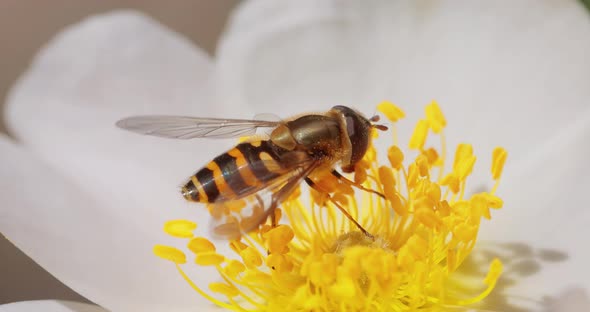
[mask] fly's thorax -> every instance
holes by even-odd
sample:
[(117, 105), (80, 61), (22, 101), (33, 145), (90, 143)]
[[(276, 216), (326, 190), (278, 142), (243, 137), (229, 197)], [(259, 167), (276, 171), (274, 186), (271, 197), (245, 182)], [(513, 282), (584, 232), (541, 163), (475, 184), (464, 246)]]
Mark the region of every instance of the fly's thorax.
[(363, 158), (368, 148), (371, 138), (370, 134), (372, 127), (371, 122), (361, 114), (350, 108), (345, 106), (334, 106), (329, 112), (328, 114), (338, 121), (342, 130), (342, 144), (343, 148), (342, 167), (342, 171), (349, 173), (354, 171), (355, 164)]
[(289, 128), (286, 124), (281, 124), (271, 132), (270, 139), (275, 145), (288, 150), (293, 150), (297, 147), (297, 143), (293, 137)]
[(317, 115), (305, 115), (290, 121), (288, 121), (276, 128), (271, 134), (271, 140), (275, 145), (288, 150), (298, 150), (305, 151), (312, 155), (320, 157), (334, 158), (339, 155), (342, 148), (342, 139), (340, 123), (331, 116)]

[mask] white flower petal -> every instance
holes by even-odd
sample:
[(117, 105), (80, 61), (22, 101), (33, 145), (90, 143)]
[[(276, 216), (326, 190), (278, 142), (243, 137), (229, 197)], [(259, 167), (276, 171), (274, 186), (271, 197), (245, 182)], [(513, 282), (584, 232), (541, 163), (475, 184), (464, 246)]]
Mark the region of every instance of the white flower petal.
[[(196, 220), (207, 220), (205, 207), (187, 204), (180, 195), (179, 186), (189, 176), (216, 155), (232, 145), (234, 141), (180, 141), (142, 136), (117, 129), (114, 124), (118, 119), (131, 115), (157, 113), (208, 116), (226, 116), (227, 106), (212, 104), (215, 97), (210, 91), (211, 64), (207, 56), (189, 43), (150, 19), (132, 12), (120, 12), (91, 18), (62, 32), (38, 56), (29, 70), (12, 91), (8, 105), (9, 126), (20, 140), (41, 158), (79, 186), (97, 205), (86, 209), (90, 215), (100, 213), (105, 222), (94, 229), (97, 233), (109, 231), (112, 224), (129, 225), (117, 229), (117, 235), (135, 237), (133, 252), (127, 253), (124, 260), (119, 260), (125, 269), (134, 268), (137, 274), (131, 273), (129, 279), (136, 284), (129, 289), (137, 289), (138, 296), (125, 298), (127, 302), (145, 304), (149, 301), (171, 304), (171, 298), (182, 298), (181, 294), (191, 296), (181, 300), (180, 306), (194, 299), (195, 293), (186, 290), (190, 287), (180, 280), (172, 265), (154, 257), (151, 253), (152, 246), (164, 238), (161, 225), (168, 219), (185, 218)], [(77, 287), (54, 270), (49, 270), (72, 287), (94, 301), (111, 309), (111, 298), (103, 298), (102, 292), (111, 292), (107, 283), (99, 283), (91, 289)], [(42, 231), (59, 225), (58, 220), (45, 218), (36, 221), (35, 226)], [(165, 265), (170, 276), (144, 275), (152, 270), (149, 265)], [(164, 283), (170, 279), (176, 281), (141, 299), (147, 292), (141, 288)], [(254, 115), (245, 108), (232, 108), (234, 116), (247, 118)], [(82, 224), (92, 221), (83, 214), (73, 214), (68, 220)], [(43, 264), (46, 253), (32, 259)], [(202, 222), (200, 232), (207, 232), (206, 222)], [(25, 209), (41, 209), (29, 204)], [(78, 206), (62, 207), (68, 211)], [(30, 211), (22, 210), (25, 215), (33, 215)], [(89, 239), (86, 244), (91, 245), (96, 243)], [(140, 274), (141, 281), (133, 280)], [(135, 262), (143, 264), (136, 267)]]
[(68, 301), (50, 300), (36, 300), (34, 301), (25, 301), (12, 303), (8, 304), (0, 305), (0, 312), (107, 312), (107, 310), (95, 305)]
[[(409, 1), (388, 1), (372, 2), (373, 6), (353, 1), (315, 1), (281, 2), (260, 0), (248, 2), (234, 14), (231, 25), (219, 47), (218, 76), (223, 88), (235, 91), (224, 95), (232, 101), (242, 101), (269, 111), (282, 111), (289, 114), (307, 110), (323, 110), (334, 104), (353, 105), (369, 115), (377, 102), (383, 99), (393, 100), (405, 109), (412, 123), (423, 115), (423, 106), (433, 98), (439, 101), (450, 123), (447, 133), (451, 154), (459, 141), (474, 143), (479, 163), (470, 181), (487, 181), (492, 148), (501, 144), (510, 152), (506, 172), (519, 172), (516, 164), (526, 163), (556, 133), (561, 133), (587, 109), (590, 80), (590, 20), (587, 12), (578, 1), (527, 1), (515, 3), (475, 2), (432, 3)], [(533, 291), (525, 291), (524, 295), (535, 298), (548, 288), (545, 281), (559, 279), (554, 286), (558, 289), (581, 279), (588, 254), (572, 234), (585, 232), (580, 226), (588, 223), (588, 214), (576, 208), (585, 202), (581, 190), (588, 189), (586, 178), (578, 178), (581, 160), (589, 158), (581, 139), (568, 147), (569, 154), (555, 153), (545, 159), (562, 155), (570, 166), (557, 165), (548, 172), (562, 182), (561, 188), (537, 166), (535, 176), (527, 175), (517, 182), (509, 183), (518, 175), (506, 176), (500, 193), (505, 198), (506, 208), (495, 217), (513, 220), (507, 224), (499, 219), (489, 226), (495, 234), (501, 228), (503, 234), (494, 238), (518, 239), (535, 244), (551, 234), (552, 239), (533, 247), (544, 248), (559, 246), (558, 242), (569, 237), (566, 252), (571, 253), (566, 268), (569, 279), (557, 276), (565, 263), (551, 264), (531, 282), (518, 289), (524, 291), (530, 284)], [(567, 198), (568, 212), (579, 218), (572, 224), (561, 222), (572, 217), (556, 209), (554, 200)], [(401, 138), (407, 138), (413, 127), (407, 124), (402, 125)], [(555, 234), (557, 224), (568, 229), (564, 233)], [(578, 190), (579, 195), (572, 195), (566, 189)], [(520, 190), (528, 182), (531, 188)], [(581, 284), (586, 287), (590, 277)], [(545, 220), (536, 224), (537, 217)]]
[[(98, 255), (83, 245), (64, 248), (97, 259), (102, 265), (96, 274), (89, 275), (81, 286), (75, 279), (77, 275), (62, 266), (63, 271), (46, 266), (47, 258), (57, 260), (51, 249), (47, 249), (17, 245), (64, 282), (94, 301), (109, 308), (125, 305), (150, 305), (149, 309), (192, 306), (201, 299), (180, 278), (171, 265), (151, 255), (151, 247), (165, 238), (160, 229), (166, 220), (176, 218), (190, 218), (194, 220), (206, 220), (204, 206), (190, 206), (181, 198), (178, 187), (185, 178), (233, 142), (186, 142), (146, 137), (124, 132), (114, 126), (115, 121), (129, 115), (153, 113), (225, 116), (226, 106), (209, 104), (215, 99), (209, 90), (210, 63), (206, 55), (181, 38), (147, 18), (132, 12), (120, 12), (91, 18), (64, 31), (43, 50), (12, 92), (8, 104), (9, 126), (20, 140), (46, 162), (77, 184), (79, 189), (96, 203), (74, 214), (68, 212), (79, 208), (83, 201), (60, 206), (60, 213), (68, 216), (68, 221), (81, 226), (93, 222), (93, 214), (101, 214), (102, 224), (93, 228), (96, 233), (114, 231), (112, 235), (130, 238), (110, 254)], [(60, 225), (59, 219), (43, 218), (35, 221), (34, 228), (42, 234)], [(24, 215), (34, 215), (35, 211), (43, 208), (41, 201), (21, 208)], [(83, 240), (85, 245), (92, 246), (105, 237), (96, 234)], [(46, 236), (41, 243), (53, 245), (60, 236)], [(19, 231), (10, 237), (17, 242), (25, 234)], [(235, 113), (244, 116), (247, 108), (234, 108)], [(27, 219), (14, 220), (14, 227), (20, 227)], [(135, 294), (121, 296), (125, 289), (132, 289)], [(199, 232), (208, 232), (204, 221)], [(133, 252), (120, 249), (129, 244)], [(120, 264), (121, 268), (112, 268), (115, 260)], [(111, 269), (122, 272), (109, 275)], [(122, 285), (111, 289), (110, 283)], [(103, 257), (112, 257), (105, 264)], [(27, 245), (30, 237), (24, 236)]]
[(459, 141), (475, 142), (481, 165), (488, 167), (492, 147), (503, 144), (509, 151), (512, 160), (526, 156), (531, 146), (541, 144), (547, 136), (568, 123), (587, 105), (585, 101), (590, 95), (590, 61), (590, 18), (579, 1), (532, 0), (515, 3), (487, 1), (434, 2), (412, 1), (374, 1), (369, 4), (356, 1), (311, 1), (281, 2), (262, 0), (244, 3), (233, 16), (231, 26), (222, 39), (218, 51), (218, 75), (223, 89), (233, 91), (224, 94), (230, 102), (247, 103), (262, 111), (280, 111), (285, 115), (301, 112), (323, 110), (335, 104), (351, 105), (368, 114), (372, 113), (377, 102), (384, 99), (392, 100), (407, 110), (410, 123), (402, 123), (402, 139), (408, 136), (416, 119), (423, 115), (423, 106), (433, 98), (439, 101), (449, 121), (448, 137), (451, 148)]
[(7, 113), (9, 126), (18, 138), (53, 164), (80, 182), (98, 184), (89, 186), (99, 194), (112, 193), (116, 195), (125, 193), (136, 198), (150, 191), (142, 188), (147, 184), (170, 188), (175, 193), (174, 187), (206, 160), (229, 144), (211, 142), (183, 142), (143, 137), (122, 131), (114, 126), (115, 121), (127, 116), (152, 113), (223, 116), (227, 107), (212, 104), (214, 97), (210, 91), (209, 79), (211, 66), (207, 56), (186, 41), (147, 18), (134, 13), (123, 12), (94, 17), (64, 31), (46, 47), (10, 94)]
[[(178, 274), (173, 264), (158, 258), (152, 254), (152, 246), (156, 243), (167, 243), (166, 237), (159, 231), (161, 225), (156, 228), (146, 228), (141, 214), (131, 219), (120, 219), (113, 216), (112, 209), (117, 208), (123, 210), (130, 208), (124, 205), (113, 207), (104, 207), (83, 189), (48, 166), (27, 151), (15, 145), (2, 135), (0, 142), (0, 196), (3, 200), (0, 212), (0, 231), (23, 251), (60, 280), (84, 296), (106, 308), (118, 311), (135, 311), (192, 310), (196, 307), (211, 305), (191, 290)], [(211, 280), (213, 276), (201, 273), (204, 282)]]
[[(590, 109), (565, 129), (551, 137), (546, 144), (532, 151), (535, 155), (526, 162), (515, 164), (513, 173), (508, 171), (499, 192), (505, 203), (503, 210), (493, 213), (493, 221), (483, 223), (480, 237), (482, 241), (489, 241), (511, 243), (514, 248), (509, 248), (510, 252), (502, 251), (502, 244), (497, 252), (505, 261), (507, 278), (516, 279), (516, 284), (506, 291), (513, 295), (536, 299), (554, 295), (557, 291), (575, 286), (590, 291), (590, 274), (587, 267), (590, 262), (590, 251), (583, 240), (590, 235), (590, 212), (587, 208), (587, 193), (590, 188), (590, 170), (587, 165), (590, 153)], [(527, 274), (521, 270), (526, 263)]]
[(554, 298), (550, 298), (548, 304), (547, 309), (544, 311), (551, 312), (567, 312), (590, 311), (590, 297), (587, 291), (579, 288), (573, 288), (566, 291), (560, 294)]
[(183, 180), (214, 155), (228, 146), (225, 142), (186, 142), (141, 136), (118, 129), (114, 125), (117, 120), (130, 115), (154, 113), (219, 115), (221, 107), (208, 104), (214, 98), (208, 88), (211, 65), (207, 56), (184, 40), (150, 19), (132, 12), (119, 12), (91, 18), (62, 32), (39, 54), (29, 70), (12, 90), (8, 103), (9, 126), (22, 142), (89, 192), (103, 199), (112, 215), (124, 221), (141, 217), (146, 229), (160, 227), (164, 217), (169, 218), (171, 205), (186, 206), (179, 194), (178, 186)]

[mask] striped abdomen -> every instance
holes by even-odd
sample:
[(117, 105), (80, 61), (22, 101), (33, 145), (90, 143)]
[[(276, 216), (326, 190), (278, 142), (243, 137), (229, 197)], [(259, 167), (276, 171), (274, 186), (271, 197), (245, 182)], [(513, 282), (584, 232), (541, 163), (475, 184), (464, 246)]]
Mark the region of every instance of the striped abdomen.
[(282, 166), (278, 160), (284, 151), (268, 141), (260, 141), (256, 142), (241, 143), (227, 152), (216, 157), (203, 168), (196, 173), (182, 188), (182, 193), (186, 200), (196, 202), (211, 203), (220, 200), (230, 200), (243, 197), (257, 191), (269, 181), (278, 177), (281, 173)]

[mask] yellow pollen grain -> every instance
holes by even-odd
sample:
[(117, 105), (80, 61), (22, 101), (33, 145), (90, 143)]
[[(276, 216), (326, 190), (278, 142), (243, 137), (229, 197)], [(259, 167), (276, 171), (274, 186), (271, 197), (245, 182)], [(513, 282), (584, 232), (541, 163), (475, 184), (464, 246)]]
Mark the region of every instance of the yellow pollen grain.
[(496, 180), (500, 179), (503, 169), (507, 156), (507, 152), (504, 148), (500, 147), (496, 147), (493, 151), (492, 156), (492, 165), (491, 169), (492, 177), (495, 181)]
[(495, 195), (486, 193), (484, 193), (483, 196), (485, 198), (487, 205), (491, 208), (495, 209), (499, 209), (503, 207), (503, 200), (499, 197)]
[(155, 245), (153, 249), (153, 253), (157, 256), (161, 258), (178, 264), (182, 264), (186, 263), (186, 255), (180, 250), (176, 248), (170, 246), (162, 245)]
[(395, 191), (395, 188), (396, 182), (392, 171), (390, 167), (384, 166), (380, 166), (378, 171), (379, 175), (379, 180), (380, 180), (382, 184), (384, 189), (390, 189)]
[(442, 221), (436, 214), (432, 209), (425, 207), (421, 207), (416, 210), (415, 214), (419, 221), (423, 223), (426, 226), (430, 228), (434, 228), (439, 229), (442, 225)]
[(387, 101), (384, 101), (377, 105), (377, 110), (384, 114), (387, 118), (393, 122), (397, 122), (400, 118), (401, 119), (405, 117), (405, 113), (398, 107), (391, 102)]
[(168, 234), (174, 237), (183, 238), (191, 238), (193, 235), (193, 231), (197, 228), (197, 224), (191, 221), (187, 220), (173, 220), (167, 221), (164, 225), (164, 231)]
[(423, 155), (419, 155), (416, 159), (416, 164), (419, 171), (419, 175), (422, 177), (427, 177), (429, 174), (429, 163), (427, 157)]
[(215, 246), (212, 242), (207, 239), (203, 237), (194, 237), (194, 238), (190, 240), (187, 247), (194, 253), (196, 254), (210, 252), (215, 252), (216, 250)]
[(445, 217), (449, 216), (451, 212), (451, 208), (447, 200), (443, 200), (439, 202), (437, 206), (437, 211), (440, 213), (441, 217)]
[(433, 148), (429, 148), (425, 150), (424, 150), (422, 154), (423, 155), (427, 158), (429, 165), (432, 166), (436, 165), (439, 158), (438, 152)]
[(402, 151), (400, 150), (398, 146), (394, 145), (388, 149), (388, 158), (393, 169), (400, 170), (402, 166), (402, 163), (404, 159), (404, 155)]
[(238, 240), (234, 240), (229, 242), (230, 247), (234, 252), (238, 254), (242, 251), (248, 247), (248, 245)]
[(463, 182), (466, 178), (466, 177), (470, 175), (473, 169), (474, 163), (475, 165), (476, 157), (474, 156), (466, 156), (458, 162), (456, 171), (458, 179)]
[(288, 226), (284, 225), (280, 225), (263, 234), (267, 242), (267, 247), (270, 253), (274, 254), (275, 253), (281, 254), (285, 253), (289, 250), (287, 245), (294, 237), (294, 233), (292, 229)]
[(215, 266), (220, 264), (224, 262), (225, 258), (224, 256), (214, 252), (207, 252), (205, 253), (201, 253), (197, 254), (197, 256), (195, 260), (195, 263), (202, 266)]
[(428, 132), (428, 122), (425, 120), (420, 120), (416, 125), (414, 131), (412, 135), (409, 143), (409, 147), (410, 149), (421, 150), (424, 148), (424, 144), (425, 144)]
[(239, 295), (240, 293), (238, 289), (232, 285), (230, 285), (223, 283), (215, 282), (210, 284), (209, 285), (209, 289), (213, 292), (222, 294), (230, 298), (232, 298)]
[(399, 215), (403, 217), (407, 215), (408, 213), (407, 207), (402, 203), (400, 196), (394, 193), (395, 194), (389, 194), (386, 190), (385, 194), (386, 198), (390, 201), (391, 208)]
[(425, 111), (428, 124), (434, 133), (440, 133), (446, 125), (446, 120), (441, 110), (436, 101), (432, 101), (429, 105), (426, 106)]
[(477, 228), (473, 225), (471, 225), (463, 223), (458, 225), (454, 228), (453, 233), (460, 241), (466, 242), (470, 241), (474, 239), (477, 232)]
[(427, 188), (426, 191), (426, 195), (431, 202), (432, 203), (438, 203), (441, 199), (441, 190), (439, 185), (435, 183), (430, 183)]
[(450, 190), (455, 194), (457, 194), (460, 190), (460, 181), (454, 173), (450, 173), (443, 178), (441, 182), (441, 185), (449, 187)]
[(471, 144), (462, 143), (457, 146), (453, 165), (453, 169), (455, 170), (461, 161), (462, 161), (466, 158), (473, 156), (473, 148)]
[(254, 248), (250, 246), (249, 246), (240, 252), (240, 256), (241, 256), (246, 267), (252, 269), (261, 266), (263, 262), (262, 263), (262, 258), (259, 252)]
[(407, 184), (410, 189), (414, 189), (417, 185), (419, 180), (420, 174), (419, 167), (415, 164), (417, 163), (412, 163), (408, 168)]
[(273, 270), (280, 273), (286, 272), (290, 272), (293, 268), (293, 264), (289, 259), (289, 258), (282, 254), (275, 254), (272, 253), (267, 257), (266, 261), (266, 265), (272, 269)]
[(225, 266), (224, 271), (230, 278), (234, 278), (238, 276), (238, 275), (246, 270), (246, 268), (243, 263), (240, 262), (236, 260), (230, 260), (226, 267)]

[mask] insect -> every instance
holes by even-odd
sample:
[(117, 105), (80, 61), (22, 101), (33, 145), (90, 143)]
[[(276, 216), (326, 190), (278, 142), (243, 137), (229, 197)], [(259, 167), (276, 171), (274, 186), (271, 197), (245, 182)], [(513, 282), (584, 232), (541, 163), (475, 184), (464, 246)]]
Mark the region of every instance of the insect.
[[(266, 137), (240, 143), (228, 151), (216, 157), (197, 172), (182, 187), (182, 195), (188, 201), (208, 204), (214, 220), (212, 230), (214, 235), (232, 239), (257, 228), (270, 218), (272, 225), (277, 225), (274, 215), (277, 207), (304, 181), (312, 188), (325, 193), (309, 176), (319, 172), (328, 172), (343, 182), (367, 191), (383, 196), (374, 190), (368, 189), (346, 178), (336, 170), (337, 164), (346, 173), (354, 172), (355, 164), (363, 158), (370, 143), (372, 129), (387, 130), (387, 126), (374, 124), (380, 117), (376, 115), (368, 119), (356, 111), (346, 106), (335, 106), (323, 114), (306, 114), (280, 121), (206, 118), (175, 116), (136, 116), (123, 119), (116, 123), (117, 127), (141, 134), (177, 139), (210, 138), (228, 138), (254, 135), (259, 128), (271, 128), (271, 133)], [(343, 207), (332, 201), (365, 235), (371, 236)]]

